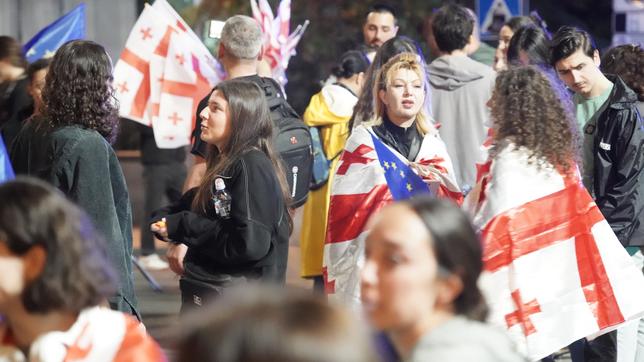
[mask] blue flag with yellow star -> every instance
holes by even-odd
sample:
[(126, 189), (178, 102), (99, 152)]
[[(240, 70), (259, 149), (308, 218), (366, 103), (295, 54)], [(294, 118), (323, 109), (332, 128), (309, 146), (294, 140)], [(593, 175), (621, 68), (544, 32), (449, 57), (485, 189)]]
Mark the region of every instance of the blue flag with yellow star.
[(392, 195), (395, 200), (400, 200), (407, 199), (418, 194), (431, 194), (430, 188), (407, 164), (399, 158), (379, 139), (375, 135), (371, 134), (375, 150), (377, 154), (380, 165), (384, 171), (387, 184)]
[(27, 59), (30, 63), (45, 57), (51, 57), (61, 45), (71, 40), (81, 39), (85, 38), (85, 4), (81, 2), (78, 6), (41, 30), (30, 40), (23, 47)]
[(5, 147), (2, 137), (0, 135), (0, 183), (13, 179), (15, 177), (14, 172), (10, 163), (8, 154)]

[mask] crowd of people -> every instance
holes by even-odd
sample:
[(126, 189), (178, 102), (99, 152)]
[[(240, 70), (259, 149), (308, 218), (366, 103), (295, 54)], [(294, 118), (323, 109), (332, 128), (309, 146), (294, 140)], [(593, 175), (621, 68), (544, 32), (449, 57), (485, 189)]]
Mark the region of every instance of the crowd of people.
[[(565, 25), (551, 35), (538, 18), (521, 16), (508, 19), (500, 30), (497, 51), (480, 41), (475, 13), (461, 5), (449, 4), (428, 13), (423, 34), (433, 57), (427, 62), (417, 42), (399, 32), (394, 8), (375, 4), (364, 17), (364, 46), (343, 53), (319, 93), (313, 95), (301, 119), (317, 131), (327, 174), (312, 190), (304, 207), (301, 235), (301, 277), (314, 280), (313, 293), (285, 289), (289, 239), (294, 229), (294, 185), (290, 183), (274, 138), (281, 132), (275, 110), (292, 112), (278, 83), (260, 75), (263, 35), (256, 20), (239, 14), (226, 20), (216, 54), (228, 78), (200, 96), (192, 147), (192, 167), (185, 169), (185, 149), (159, 150), (149, 129), (142, 130), (142, 158), (146, 188), (145, 216), (142, 223), (142, 265), (152, 268), (166, 267), (155, 249), (155, 238), (165, 243), (167, 264), (180, 278), (182, 328), (175, 335), (178, 361), (493, 361), (556, 360), (568, 352), (573, 361), (644, 361), (644, 122), (644, 51), (640, 45), (619, 45), (601, 55), (588, 32)], [(132, 216), (129, 192), (114, 148), (119, 122), (110, 57), (101, 45), (88, 40), (72, 40), (58, 49), (53, 57), (28, 64), (16, 39), (0, 36), (0, 130), (18, 179), (0, 184), (0, 361), (164, 361), (169, 357), (147, 333), (138, 309), (132, 271)]]

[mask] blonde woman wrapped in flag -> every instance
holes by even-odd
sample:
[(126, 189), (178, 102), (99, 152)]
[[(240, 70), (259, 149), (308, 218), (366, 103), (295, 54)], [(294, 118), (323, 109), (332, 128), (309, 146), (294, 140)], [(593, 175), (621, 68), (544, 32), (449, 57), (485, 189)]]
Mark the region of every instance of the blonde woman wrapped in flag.
[(479, 228), (482, 234), (484, 270), (480, 283), (491, 310), (490, 321), (507, 330), (530, 360), (539, 360), (584, 337), (595, 337), (612, 330), (624, 322), (639, 317), (644, 311), (644, 278), (641, 271), (636, 268), (581, 182), (577, 165), (579, 141), (576, 125), (568, 95), (553, 75), (531, 65), (498, 73), (492, 98), (489, 103), (493, 120), (494, 136), (489, 161), (479, 169), (477, 187), (466, 197), (465, 206), (473, 213), (475, 226)]
[(415, 194), (431, 192), (441, 197), (448, 197), (460, 201), (462, 195), (454, 180), (452, 164), (438, 133), (422, 110), (427, 93), (424, 83), (425, 65), (415, 53), (401, 53), (390, 60), (380, 69), (374, 84), (375, 108), (374, 119), (355, 128), (347, 141), (333, 178), (324, 255), (323, 271), (326, 291), (341, 300), (355, 305), (359, 304), (359, 271), (364, 259), (364, 239), (368, 233), (367, 220), (370, 215), (394, 200), (407, 198)]

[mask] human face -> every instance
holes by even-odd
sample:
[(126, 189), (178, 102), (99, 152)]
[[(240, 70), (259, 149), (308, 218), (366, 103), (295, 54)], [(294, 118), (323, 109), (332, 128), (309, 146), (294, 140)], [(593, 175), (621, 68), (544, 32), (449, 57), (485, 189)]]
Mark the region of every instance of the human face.
[(381, 46), (386, 41), (396, 36), (398, 28), (395, 24), (395, 20), (392, 14), (387, 12), (372, 12), (368, 14), (365, 24), (363, 27), (363, 33), (365, 44), (370, 47), (377, 48)]
[(507, 49), (509, 45), (509, 43), (514, 33), (511, 29), (511, 28), (506, 25), (505, 25), (500, 29), (499, 34), (499, 42), (497, 48), (497, 49), (501, 51), (504, 56), (507, 56)]
[(379, 90), (379, 97), (386, 107), (386, 111), (388, 116), (391, 121), (399, 126), (403, 126), (406, 122), (413, 121), (420, 110), (424, 101), (425, 93), (423, 82), (419, 76), (414, 70), (406, 69), (399, 69), (391, 74), (386, 90)]
[(201, 140), (209, 144), (215, 145), (221, 152), (230, 138), (231, 127), (231, 123), (229, 106), (227, 101), (219, 90), (215, 90), (211, 95), (208, 105), (200, 114), (201, 122)]
[(41, 112), (43, 104), (42, 99), (42, 91), (45, 85), (45, 80), (47, 73), (48, 69), (46, 68), (38, 71), (33, 74), (33, 78), (29, 85), (28, 90), (34, 101), (34, 113), (38, 114)]
[(600, 62), (598, 52), (594, 52), (593, 57), (589, 57), (580, 48), (568, 57), (557, 61), (555, 65), (559, 78), (571, 89), (575, 92), (587, 97), (592, 96), (599, 79), (602, 75), (599, 66)]
[(6, 243), (0, 240), (0, 313), (6, 313), (9, 305), (19, 299), (24, 288), (25, 282), (24, 273), (25, 275), (25, 264), (23, 258), (12, 253), (7, 246)]
[(403, 334), (425, 324), (431, 317), (434, 312), (441, 281), (438, 277), (438, 263), (431, 247), (432, 241), (421, 219), (405, 205), (393, 205), (386, 208), (374, 218), (374, 225), (365, 243), (365, 263), (361, 273), (361, 297), (364, 309), (373, 326), (380, 330)]

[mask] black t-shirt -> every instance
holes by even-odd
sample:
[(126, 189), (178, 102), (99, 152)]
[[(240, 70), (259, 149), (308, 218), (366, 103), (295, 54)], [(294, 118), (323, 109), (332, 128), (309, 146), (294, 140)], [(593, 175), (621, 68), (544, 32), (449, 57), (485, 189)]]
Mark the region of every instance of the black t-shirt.
[(422, 144), (423, 137), (418, 130), (415, 123), (406, 129), (398, 126), (393, 123), (385, 116), (381, 125), (372, 128), (381, 141), (393, 148), (410, 161), (414, 161), (421, 147), (417, 147), (411, 155), (412, 143), (416, 142), (418, 145)]
[(3, 83), (0, 87), (0, 129), (7, 149), (10, 149), (13, 142), (22, 125), (24, 120), (30, 116), (33, 112), (33, 101), (27, 90), (29, 80), (25, 77), (15, 81)]
[[(195, 127), (192, 134), (193, 146), (190, 152), (194, 155), (206, 158), (207, 152), (207, 143), (201, 140), (200, 114), (202, 110), (208, 106), (208, 102), (212, 93), (212, 89), (199, 103), (197, 108), (196, 115), (197, 122), (195, 123)], [(250, 75), (236, 78), (234, 79), (241, 80), (245, 80), (250, 81), (256, 83), (256, 84), (260, 82), (260, 77), (257, 75)]]

